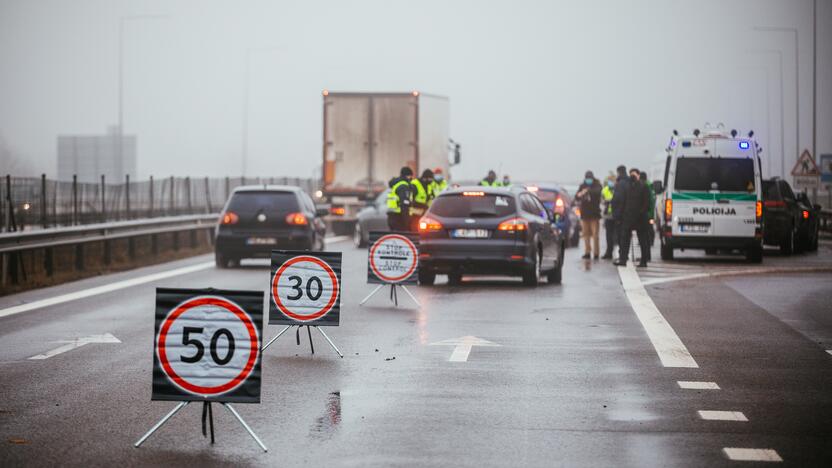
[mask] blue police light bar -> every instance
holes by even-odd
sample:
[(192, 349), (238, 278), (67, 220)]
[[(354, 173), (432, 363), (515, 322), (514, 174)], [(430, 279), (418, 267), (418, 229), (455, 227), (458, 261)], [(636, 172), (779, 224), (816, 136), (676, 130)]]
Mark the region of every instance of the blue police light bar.
[(749, 149), (750, 145), (748, 141), (740, 141), (739, 143), (739, 147), (741, 150), (745, 150)]

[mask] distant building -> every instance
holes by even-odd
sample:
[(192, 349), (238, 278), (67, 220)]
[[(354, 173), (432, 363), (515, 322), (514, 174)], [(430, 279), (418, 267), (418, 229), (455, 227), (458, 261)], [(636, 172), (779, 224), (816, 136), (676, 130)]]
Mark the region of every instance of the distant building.
[(71, 181), (73, 176), (77, 174), (79, 182), (99, 182), (102, 174), (107, 182), (117, 183), (123, 181), (128, 173), (133, 179), (136, 174), (136, 135), (121, 135), (122, 144), (119, 146), (119, 133), (117, 127), (110, 127), (106, 135), (70, 135), (58, 136), (57, 145), (58, 180)]

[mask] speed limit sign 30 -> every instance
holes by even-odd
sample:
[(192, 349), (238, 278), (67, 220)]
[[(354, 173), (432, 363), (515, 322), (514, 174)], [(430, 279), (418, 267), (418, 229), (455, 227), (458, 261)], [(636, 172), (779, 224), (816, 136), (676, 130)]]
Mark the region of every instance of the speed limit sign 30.
[(269, 324), (328, 326), (338, 326), (340, 318), (341, 272), (341, 252), (280, 251), (276, 250), (272, 252), (271, 268), (272, 272), (269, 287)]
[(173, 289), (157, 288), (152, 400), (175, 400), (256, 403), (260, 402), (260, 358), (263, 293), (258, 291), (230, 291)]

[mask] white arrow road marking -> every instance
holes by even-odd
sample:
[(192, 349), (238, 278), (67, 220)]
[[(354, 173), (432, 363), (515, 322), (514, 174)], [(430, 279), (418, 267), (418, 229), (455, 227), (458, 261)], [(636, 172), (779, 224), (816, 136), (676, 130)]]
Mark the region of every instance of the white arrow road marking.
[(29, 360), (44, 360), (80, 347), (90, 343), (120, 343), (122, 342), (110, 333), (106, 333), (101, 335), (92, 335), (80, 338), (70, 341), (63, 340), (58, 342), (67, 343), (64, 345), (59, 347), (46, 352), (46, 353), (30, 357)]
[(464, 336), (459, 338), (446, 340), (433, 343), (430, 345), (449, 346), (455, 346), (455, 347), (448, 361), (451, 362), (466, 362), (468, 358), (473, 346), (489, 346), (493, 347), (501, 345), (473, 336)]

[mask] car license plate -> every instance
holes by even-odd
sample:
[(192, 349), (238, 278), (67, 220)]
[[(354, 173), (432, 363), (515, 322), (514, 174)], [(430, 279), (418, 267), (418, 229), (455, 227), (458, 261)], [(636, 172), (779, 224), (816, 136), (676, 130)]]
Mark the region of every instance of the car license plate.
[(277, 245), (277, 238), (255, 237), (251, 237), (247, 239), (247, 245)]
[(710, 225), (706, 224), (681, 224), (679, 229), (683, 232), (700, 233), (708, 233)]
[(452, 231), (452, 237), (457, 238), (489, 238), (489, 231), (485, 229), (456, 229)]

